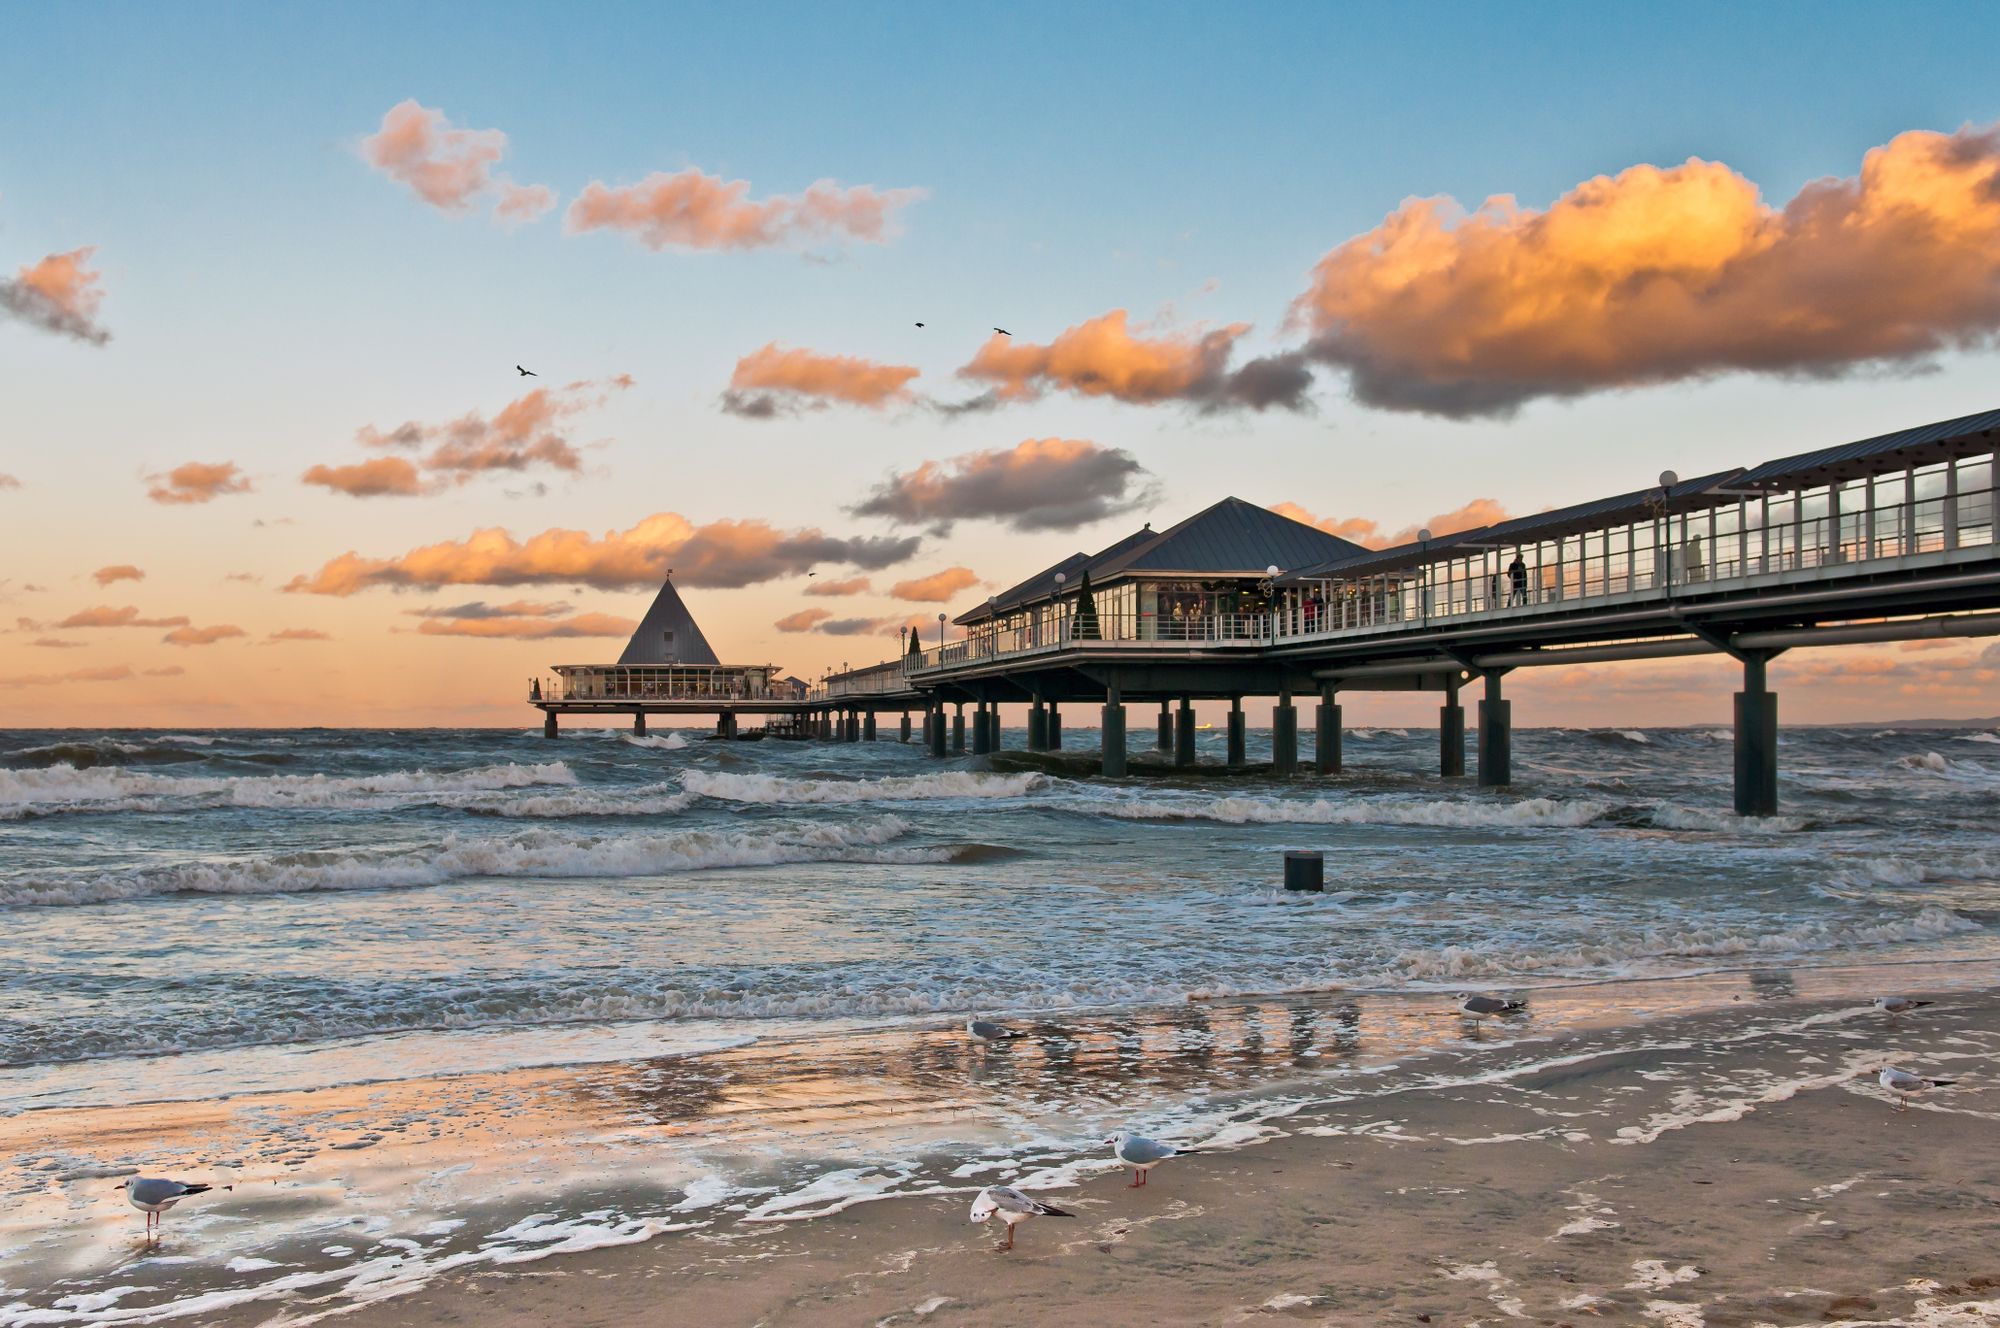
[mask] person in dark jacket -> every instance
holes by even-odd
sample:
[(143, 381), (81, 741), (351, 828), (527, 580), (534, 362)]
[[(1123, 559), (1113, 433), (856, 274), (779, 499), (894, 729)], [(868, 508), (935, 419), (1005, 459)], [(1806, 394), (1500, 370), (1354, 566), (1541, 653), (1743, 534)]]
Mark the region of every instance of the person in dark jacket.
[(1510, 606), (1527, 604), (1528, 574), (1526, 565), (1521, 554), (1517, 552), (1507, 570), (1511, 591), (1508, 602)]

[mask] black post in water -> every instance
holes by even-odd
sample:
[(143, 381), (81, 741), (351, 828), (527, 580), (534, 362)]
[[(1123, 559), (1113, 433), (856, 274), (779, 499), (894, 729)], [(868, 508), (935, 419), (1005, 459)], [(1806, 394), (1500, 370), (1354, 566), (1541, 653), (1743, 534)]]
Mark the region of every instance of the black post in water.
[(1046, 749), (1056, 751), (1062, 750), (1062, 731), (1060, 711), (1056, 702), (1050, 700), (1047, 710), (1045, 735)]
[(647, 732), (645, 711), (634, 712), (633, 732), (634, 736), (646, 736)]
[(991, 751), (991, 728), (989, 722), (990, 716), (986, 701), (980, 701), (975, 707), (972, 729), (972, 751), (974, 755), (985, 754)]
[(1033, 698), (1028, 715), (1028, 751), (1037, 752), (1045, 750), (1047, 746), (1046, 727), (1047, 716), (1041, 696), (1037, 693)]
[(1128, 772), (1125, 710), (1122, 704), (1108, 701), (1101, 710), (1101, 773), (1108, 777), (1124, 777)]
[(903, 743), (908, 743), (912, 735), (912, 726), (909, 713), (905, 711), (901, 713), (899, 741)]
[(1316, 851), (1289, 850), (1284, 853), (1284, 888), (1291, 891), (1324, 892), (1324, 854)]
[(944, 758), (947, 754), (947, 722), (942, 700), (933, 703), (928, 715), (928, 736), (929, 754), (935, 758)]
[(1511, 702), (1501, 697), (1501, 677), (1505, 670), (1490, 670), (1485, 673), (1485, 695), (1478, 705), (1479, 737), (1478, 764), (1478, 784), (1482, 787), (1501, 787), (1511, 783)]
[(1456, 674), (1448, 675), (1446, 686), (1446, 702), (1440, 709), (1440, 777), (1462, 777), (1465, 772), (1465, 713), (1459, 698), (1460, 680)]
[(877, 718), (875, 713), (872, 709), (864, 713), (862, 740), (873, 742), (877, 740)]
[(1176, 730), (1174, 752), (1174, 764), (1177, 769), (1195, 766), (1195, 717), (1190, 698), (1182, 697), (1176, 716)]
[(1231, 708), (1227, 722), (1227, 745), (1226, 764), (1231, 768), (1240, 769), (1247, 763), (1245, 740), (1245, 718), (1242, 708), (1242, 699), (1240, 695), (1231, 697)]
[(557, 713), (552, 710), (545, 710), (544, 735), (545, 739), (554, 739), (558, 737), (559, 731)]
[(1734, 696), (1735, 811), (1741, 816), (1771, 816), (1777, 813), (1777, 705), (1775, 695), (1768, 690), (1767, 667), (1769, 655), (1748, 652), (1743, 656), (1744, 688)]
[(964, 702), (956, 702), (951, 724), (951, 746), (953, 751), (963, 753), (966, 749), (966, 723), (964, 709)]
[(1158, 724), (1158, 739), (1157, 746), (1160, 751), (1165, 752), (1172, 750), (1174, 739), (1174, 729), (1170, 701), (1162, 699)]
[(1321, 775), (1339, 773), (1343, 767), (1343, 742), (1342, 709), (1337, 700), (1337, 690), (1332, 684), (1322, 685), (1319, 703), (1316, 710), (1316, 745), (1315, 762), (1317, 772)]
[(1275, 774), (1288, 776), (1296, 773), (1298, 764), (1297, 747), (1297, 714), (1288, 689), (1280, 692), (1279, 702), (1273, 713), (1273, 768)]

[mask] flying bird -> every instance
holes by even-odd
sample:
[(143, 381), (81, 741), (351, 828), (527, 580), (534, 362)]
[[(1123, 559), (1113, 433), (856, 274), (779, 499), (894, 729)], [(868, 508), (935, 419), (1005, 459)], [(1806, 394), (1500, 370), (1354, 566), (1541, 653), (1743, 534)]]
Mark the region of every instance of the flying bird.
[(971, 1017), (966, 1024), (967, 1034), (983, 1042), (1005, 1041), (1022, 1037), (1022, 1033), (999, 1024)]
[(1005, 329), (997, 327), (994, 327), (992, 330), (999, 335), (1011, 337), (1012, 333)]
[(540, 376), (534, 371), (530, 371), (517, 364), (516, 366), (517, 372), (520, 376)]
[(1948, 1086), (1957, 1081), (1950, 1079), (1927, 1078), (1890, 1066), (1885, 1065), (1880, 1068), (1878, 1082), (1882, 1088), (1896, 1094), (1899, 1100), (1898, 1111), (1907, 1110), (1908, 1100), (1932, 1089)]
[(1920, 1000), (1899, 996), (1886, 996), (1876, 998), (1873, 1002), (1873, 1008), (1890, 1016), (1892, 1020), (1899, 1016), (1936, 1003), (1930, 1000)]
[(918, 328), (922, 328), (926, 326), (925, 323), (919, 321), (913, 325)]
[(990, 1186), (981, 1191), (972, 1204), (969, 1221), (982, 1225), (997, 1213), (1006, 1225), (1006, 1241), (999, 1248), (1006, 1250), (1013, 1249), (1016, 1225), (1034, 1216), (1073, 1217), (1072, 1213), (1034, 1199), (1020, 1190), (1006, 1186)]
[(142, 1178), (121, 1182), (117, 1188), (127, 1191), (128, 1203), (146, 1214), (146, 1228), (149, 1242), (154, 1236), (154, 1230), (165, 1210), (170, 1208), (181, 1199), (211, 1191), (213, 1187), (207, 1184), (182, 1182), (161, 1178)]
[(1149, 1170), (1170, 1158), (1187, 1154), (1197, 1150), (1181, 1149), (1142, 1136), (1120, 1133), (1104, 1142), (1113, 1147), (1115, 1157), (1122, 1165), (1137, 1173), (1130, 1187), (1135, 1188), (1146, 1186)]

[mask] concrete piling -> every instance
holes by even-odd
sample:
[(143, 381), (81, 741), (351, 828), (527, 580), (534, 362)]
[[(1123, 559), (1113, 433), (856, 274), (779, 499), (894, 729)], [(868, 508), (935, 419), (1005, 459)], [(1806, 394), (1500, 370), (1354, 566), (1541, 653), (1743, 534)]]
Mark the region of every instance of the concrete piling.
[(906, 744), (910, 741), (912, 734), (912, 725), (909, 713), (905, 711), (901, 713), (900, 724), (899, 741)]
[(1162, 699), (1158, 725), (1158, 739), (1157, 746), (1160, 751), (1167, 752), (1172, 750), (1174, 739), (1173, 720), (1169, 701)]
[(1502, 698), (1501, 678), (1505, 670), (1488, 670), (1484, 675), (1484, 697), (1478, 704), (1479, 739), (1478, 762), (1478, 783), (1480, 787), (1502, 787), (1511, 783), (1511, 702)]
[(972, 736), (972, 752), (976, 755), (986, 754), (992, 751), (991, 736), (990, 713), (986, 702), (982, 701), (977, 704), (973, 717)]
[(1734, 807), (1738, 816), (1771, 816), (1777, 813), (1777, 697), (1768, 689), (1768, 654), (1750, 652), (1742, 655), (1744, 687), (1734, 695)]
[(1045, 738), (1046, 750), (1059, 751), (1063, 748), (1061, 718), (1057, 703), (1052, 701), (1048, 703), (1045, 730)]
[(1324, 892), (1324, 854), (1316, 851), (1289, 850), (1284, 853), (1284, 888), (1290, 891)]
[(927, 726), (929, 753), (933, 758), (944, 758), (947, 754), (947, 724), (942, 701), (937, 701), (928, 713)]
[(1128, 759), (1126, 735), (1126, 718), (1124, 706), (1120, 703), (1108, 700), (1101, 709), (1101, 773), (1108, 777), (1124, 777), (1128, 772)]
[(1440, 708), (1440, 775), (1445, 778), (1462, 777), (1465, 772), (1465, 713), (1459, 698), (1460, 681), (1455, 673), (1446, 679), (1446, 703)]
[(1195, 715), (1190, 698), (1182, 697), (1176, 715), (1176, 729), (1174, 751), (1174, 764), (1176, 768), (1189, 768), (1196, 764), (1195, 745)]
[(645, 711), (634, 712), (632, 733), (636, 736), (645, 737), (647, 733), (647, 724)]
[(862, 737), (865, 741), (873, 742), (877, 740), (877, 718), (873, 709), (864, 713)]
[(1280, 691), (1279, 701), (1273, 712), (1273, 771), (1281, 777), (1296, 774), (1298, 765), (1297, 744), (1297, 714), (1289, 689)]
[(543, 736), (547, 739), (554, 739), (558, 737), (559, 731), (558, 719), (555, 710), (544, 711), (545, 716)]
[(1317, 773), (1322, 775), (1339, 773), (1343, 767), (1343, 736), (1342, 709), (1337, 700), (1337, 689), (1330, 684), (1321, 688), (1320, 699), (1316, 711), (1316, 740), (1315, 765)]
[(966, 721), (963, 701), (956, 703), (951, 722), (951, 749), (955, 752), (962, 753), (966, 751)]
[(1037, 752), (1045, 750), (1047, 746), (1047, 715), (1042, 698), (1038, 694), (1033, 698), (1028, 715), (1028, 751)]
[(1227, 743), (1226, 764), (1233, 769), (1241, 768), (1247, 764), (1246, 747), (1246, 725), (1241, 696), (1232, 696), (1231, 708), (1227, 721)]

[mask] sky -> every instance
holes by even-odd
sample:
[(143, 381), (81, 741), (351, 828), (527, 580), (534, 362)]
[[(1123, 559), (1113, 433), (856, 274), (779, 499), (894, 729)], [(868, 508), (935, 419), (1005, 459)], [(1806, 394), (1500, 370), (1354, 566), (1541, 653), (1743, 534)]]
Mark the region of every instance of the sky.
[[(2000, 93), (1989, 74), (2000, 18), (1992, 6), (1674, 5), (873, 6), (10, 5), (0, 55), (0, 696), (9, 726), (526, 724), (525, 681), (553, 664), (612, 660), (667, 567), (721, 656), (809, 676), (886, 657), (902, 625), (960, 611), (1045, 565), (1235, 494), (1368, 541), (1521, 513), (2000, 406)], [(1789, 722), (2000, 714), (2000, 664), (1975, 646), (1793, 652), (1772, 667)], [(1517, 723), (1724, 724), (1735, 679), (1721, 662), (1676, 662), (1515, 674)], [(1421, 722), (1436, 697), (1353, 696), (1349, 722)]]

